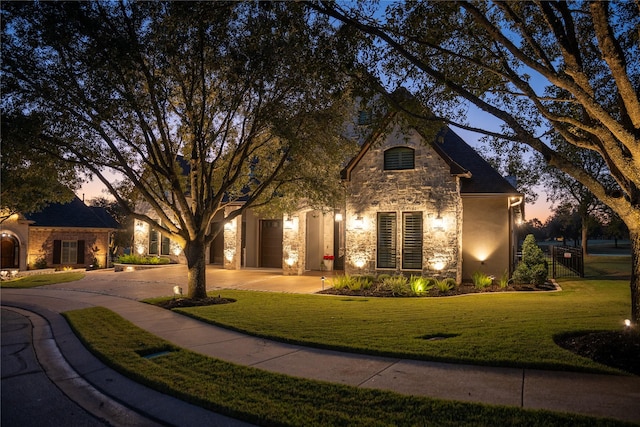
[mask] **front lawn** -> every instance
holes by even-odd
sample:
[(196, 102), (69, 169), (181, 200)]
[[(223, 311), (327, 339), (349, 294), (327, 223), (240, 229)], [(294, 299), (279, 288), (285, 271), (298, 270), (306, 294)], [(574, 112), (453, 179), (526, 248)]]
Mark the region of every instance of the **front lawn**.
[(76, 281), (81, 279), (86, 275), (82, 272), (67, 272), (69, 273), (64, 273), (42, 274), (26, 276), (21, 278), (0, 282), (0, 288), (29, 288), (61, 283)]
[(223, 297), (238, 300), (230, 304), (175, 309), (180, 312), (202, 320), (257, 336), (318, 347), (389, 356), (460, 363), (614, 373), (612, 369), (559, 347), (554, 341), (555, 336), (587, 331), (622, 330), (624, 319), (629, 317), (630, 292), (627, 280), (606, 280), (599, 277), (618, 277), (625, 274), (630, 261), (629, 257), (589, 257), (587, 271), (591, 278), (559, 281), (564, 291), (555, 292), (479, 294), (447, 298), (372, 298), (285, 294), (229, 290), (221, 292)]
[[(95, 307), (65, 313), (66, 318), (84, 343), (106, 363), (134, 380), (163, 392), (219, 413), (260, 425), (295, 426), (325, 426), (339, 425), (362, 426), (408, 426), (423, 425), (446, 426), (539, 426), (562, 425), (583, 426), (628, 425), (621, 422), (590, 417), (478, 404), (447, 401), (422, 397), (401, 395), (393, 392), (359, 388), (317, 381), (301, 379), (225, 362), (179, 348), (139, 328), (107, 309)], [(144, 357), (159, 352), (167, 352), (157, 357), (150, 358)]]

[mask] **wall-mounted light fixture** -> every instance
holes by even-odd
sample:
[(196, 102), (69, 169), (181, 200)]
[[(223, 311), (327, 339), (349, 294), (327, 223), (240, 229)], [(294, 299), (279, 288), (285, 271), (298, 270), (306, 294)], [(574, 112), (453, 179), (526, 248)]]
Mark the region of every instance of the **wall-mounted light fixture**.
[(358, 216), (354, 221), (354, 229), (358, 230), (362, 230), (364, 227), (364, 219), (360, 216)]
[(291, 230), (294, 228), (294, 222), (292, 218), (290, 217), (288, 217), (284, 219), (284, 229)]
[(433, 221), (433, 228), (440, 231), (444, 230), (444, 221), (439, 212), (437, 216)]
[(224, 225), (224, 229), (227, 230), (233, 230), (235, 227), (235, 218), (231, 220), (226, 222)]
[(334, 218), (335, 218), (336, 223), (337, 222), (341, 222), (343, 219), (343, 217), (341, 213), (336, 213)]

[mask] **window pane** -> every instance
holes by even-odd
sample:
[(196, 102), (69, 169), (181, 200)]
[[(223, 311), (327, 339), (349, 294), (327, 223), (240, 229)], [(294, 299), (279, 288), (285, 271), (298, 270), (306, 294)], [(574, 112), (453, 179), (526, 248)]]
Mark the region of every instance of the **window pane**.
[(377, 236), (377, 268), (396, 268), (396, 213), (378, 213)]
[(170, 247), (170, 241), (169, 237), (163, 236), (161, 242), (161, 254), (164, 255), (169, 255)]
[(61, 241), (61, 264), (77, 264), (77, 241)]
[(422, 241), (422, 212), (408, 212), (403, 214), (403, 237), (402, 260), (402, 269), (422, 269)]
[(157, 255), (158, 253), (158, 244), (159, 234), (157, 230), (156, 230), (151, 229), (149, 236), (149, 249), (148, 253)]
[(385, 151), (384, 156), (384, 170), (398, 170), (415, 169), (415, 154), (413, 149), (406, 147), (396, 147)]

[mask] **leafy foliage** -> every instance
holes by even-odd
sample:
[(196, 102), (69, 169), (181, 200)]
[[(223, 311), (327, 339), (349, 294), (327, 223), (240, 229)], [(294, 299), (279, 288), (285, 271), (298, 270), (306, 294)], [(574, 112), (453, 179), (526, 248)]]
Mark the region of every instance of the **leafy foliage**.
[(493, 281), (493, 278), (484, 273), (479, 271), (475, 271), (472, 275), (472, 279), (475, 287), (477, 289), (484, 289), (492, 285)]
[(123, 255), (118, 258), (118, 262), (123, 264), (146, 265), (159, 265), (166, 264), (170, 263), (170, 259), (161, 257), (153, 256), (142, 256), (134, 254), (128, 255)]
[(525, 239), (522, 246), (522, 259), (518, 264), (513, 274), (513, 278), (516, 283), (523, 284), (544, 284), (548, 277), (548, 266), (542, 250), (537, 246), (534, 235), (528, 235)]

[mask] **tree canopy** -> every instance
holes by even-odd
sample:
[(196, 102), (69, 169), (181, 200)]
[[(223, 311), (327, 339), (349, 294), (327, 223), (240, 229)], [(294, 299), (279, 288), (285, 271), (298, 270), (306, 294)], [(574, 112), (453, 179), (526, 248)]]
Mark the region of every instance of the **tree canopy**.
[[(39, 138), (41, 147), (55, 147), (63, 159), (83, 166), (103, 183), (130, 216), (147, 222), (182, 245), (189, 269), (189, 297), (205, 297), (205, 249), (220, 230), (209, 228), (214, 215), (237, 202), (242, 202), (240, 209), (225, 214), (228, 221), (251, 207), (265, 206), (290, 191), (305, 191), (311, 202), (332, 204), (340, 197), (338, 169), (351, 144), (339, 137), (349, 109), (347, 81), (341, 76), (335, 48), (336, 40), (324, 18), (312, 15), (302, 5), (293, 3), (243, 2), (63, 2), (3, 3), (3, 76), (13, 89), (3, 101), (3, 108), (28, 114), (37, 113), (44, 118)], [(153, 209), (153, 216), (136, 211), (130, 202), (133, 191)], [(120, 182), (110, 182), (104, 171), (116, 172), (125, 178)], [(326, 177), (336, 176), (335, 183)]]
[[(524, 145), (540, 155), (550, 165), (561, 170), (580, 183), (621, 218), (629, 228), (632, 244), (631, 315), (635, 322), (640, 321), (640, 14), (638, 3), (631, 1), (609, 2), (594, 1), (540, 2), (467, 1), (435, 2), (422, 1), (385, 3), (384, 13), (370, 2), (344, 3), (319, 0), (307, 2), (311, 7), (336, 19), (342, 25), (339, 31), (351, 34), (353, 42), (361, 47), (361, 67), (384, 83), (389, 91), (400, 85), (406, 86), (441, 119), (463, 128), (476, 131), (497, 139)], [(549, 141), (554, 136), (561, 138), (563, 144), (590, 151), (602, 158), (613, 180), (604, 182)], [(500, 129), (490, 130), (471, 125), (464, 119), (470, 105), (500, 121)]]

